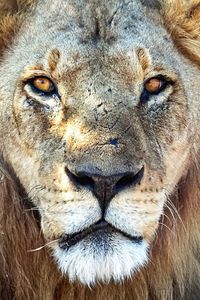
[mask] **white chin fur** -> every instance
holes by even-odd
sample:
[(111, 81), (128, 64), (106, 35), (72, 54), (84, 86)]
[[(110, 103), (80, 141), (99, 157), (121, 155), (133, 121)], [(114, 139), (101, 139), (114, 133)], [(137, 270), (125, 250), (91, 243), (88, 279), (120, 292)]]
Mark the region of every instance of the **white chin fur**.
[(119, 234), (113, 234), (112, 238), (105, 242), (101, 241), (99, 242), (91, 239), (89, 240), (83, 240), (78, 243), (67, 250), (63, 250), (57, 245), (54, 250), (54, 256), (62, 273), (67, 275), (70, 281), (74, 281), (78, 280), (82, 283), (89, 286), (93, 285), (98, 281), (107, 283), (112, 279), (116, 282), (122, 281), (126, 278), (130, 276), (143, 265), (147, 262), (147, 254), (148, 244), (144, 241), (138, 244), (131, 241)]

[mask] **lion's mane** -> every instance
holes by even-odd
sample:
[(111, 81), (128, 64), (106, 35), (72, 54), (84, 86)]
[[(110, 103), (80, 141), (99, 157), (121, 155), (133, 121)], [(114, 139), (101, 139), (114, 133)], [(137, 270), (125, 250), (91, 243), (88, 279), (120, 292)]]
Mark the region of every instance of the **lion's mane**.
[[(49, 299), (69, 300), (76, 299), (132, 299), (137, 300), (154, 299), (199, 299), (200, 287), (200, 207), (199, 203), (200, 195), (200, 168), (199, 155), (194, 150), (191, 154), (190, 165), (187, 175), (182, 179), (165, 207), (165, 216), (161, 223), (150, 254), (150, 263), (142, 269), (131, 279), (121, 284), (98, 285), (94, 288), (90, 289), (79, 284), (71, 284), (66, 279), (62, 278), (46, 248), (34, 249), (45, 244), (40, 229), (40, 221), (35, 207), (27, 203), (28, 196), (18, 182), (17, 177), (1, 158), (0, 165), (0, 300), (19, 299), (17, 300)], [(199, 1), (191, 1), (190, 10), (183, 5), (183, 1), (175, 1), (175, 7), (163, 11), (168, 29), (177, 43), (178, 48), (191, 59), (200, 65), (200, 43), (194, 26), (200, 23)], [(12, 8), (7, 4), (1, 4), (1, 12), (6, 14), (0, 20), (1, 50), (8, 46), (11, 39), (16, 32), (23, 19), (25, 13), (23, 9), (33, 1), (17, 1)]]

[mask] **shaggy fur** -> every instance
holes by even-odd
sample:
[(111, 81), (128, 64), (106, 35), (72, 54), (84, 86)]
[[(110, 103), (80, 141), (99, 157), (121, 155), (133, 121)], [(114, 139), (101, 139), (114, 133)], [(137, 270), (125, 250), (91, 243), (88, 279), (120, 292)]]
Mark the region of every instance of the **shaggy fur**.
[(16, 1), (12, 0), (14, 1), (0, 1), (0, 55), (2, 55), (5, 49), (8, 48), (12, 41), (12, 39), (16, 34), (20, 28), (21, 24), (22, 25), (26, 10), (30, 7), (33, 2), (34, 1), (20, 1)]
[[(182, 178), (170, 199), (173, 204), (172, 208), (166, 207), (165, 214), (150, 253), (150, 263), (142, 269), (131, 279), (121, 284), (98, 285), (94, 288), (90, 289), (79, 284), (72, 284), (62, 277), (45, 247), (34, 252), (28, 251), (46, 244), (40, 230), (40, 219), (31, 203), (25, 205), (26, 194), (13, 171), (6, 165), (2, 157), (0, 169), (0, 279), (0, 300), (31, 300), (35, 299), (44, 300), (84, 299), (109, 300), (119, 299), (150, 300), (169, 300), (186, 299), (195, 300), (199, 299), (200, 289), (200, 207), (199, 203), (200, 193), (200, 167), (199, 154), (194, 148), (190, 158), (189, 172)], [(199, 1), (191, 1), (185, 2), (179, 0), (165, 2), (161, 7), (164, 23), (167, 27), (179, 50), (190, 59), (200, 66), (200, 33), (199, 26), (200, 22)], [(16, 34), (26, 15), (25, 11), (32, 1), (21, 1), (10, 3), (6, 1), (1, 3), (2, 18), (0, 24), (0, 54), (2, 55), (11, 43), (12, 37)], [(198, 149), (200, 142), (198, 134), (195, 141)]]
[(184, 53), (187, 57), (195, 61), (199, 66), (200, 64), (199, 52), (200, 46), (200, 30), (199, 26), (200, 18), (200, 4), (198, 0), (189, 1), (178, 0), (174, 1), (163, 1), (163, 12), (165, 25), (168, 29), (176, 45), (180, 51)]

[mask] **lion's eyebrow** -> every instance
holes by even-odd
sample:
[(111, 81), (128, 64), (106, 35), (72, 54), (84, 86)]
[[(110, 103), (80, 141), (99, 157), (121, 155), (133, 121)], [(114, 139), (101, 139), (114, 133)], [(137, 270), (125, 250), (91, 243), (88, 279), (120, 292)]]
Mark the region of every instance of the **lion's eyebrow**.
[(137, 56), (143, 71), (145, 72), (147, 70), (151, 63), (150, 57), (146, 51), (144, 50), (146, 49), (141, 48), (137, 48), (136, 50), (136, 54)]
[(55, 49), (51, 50), (51, 51), (48, 58), (48, 64), (50, 69), (50, 73), (51, 72), (55, 71), (56, 68), (60, 59), (60, 53), (58, 49)]

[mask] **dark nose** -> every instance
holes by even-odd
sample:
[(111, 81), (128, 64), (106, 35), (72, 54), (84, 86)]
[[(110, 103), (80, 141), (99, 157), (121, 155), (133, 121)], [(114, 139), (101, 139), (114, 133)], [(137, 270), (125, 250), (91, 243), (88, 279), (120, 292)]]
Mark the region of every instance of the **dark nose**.
[(76, 175), (72, 173), (67, 169), (66, 171), (69, 177), (74, 184), (79, 187), (83, 187), (87, 188), (92, 191), (95, 196), (97, 197), (98, 201), (103, 213), (105, 212), (109, 204), (111, 199), (118, 193), (123, 190), (129, 187), (132, 187), (138, 184), (141, 180), (143, 176), (144, 172), (144, 166), (136, 173), (132, 172), (128, 172), (116, 174), (109, 176), (104, 176), (87, 171), (81, 170), (81, 172), (76, 172)]

